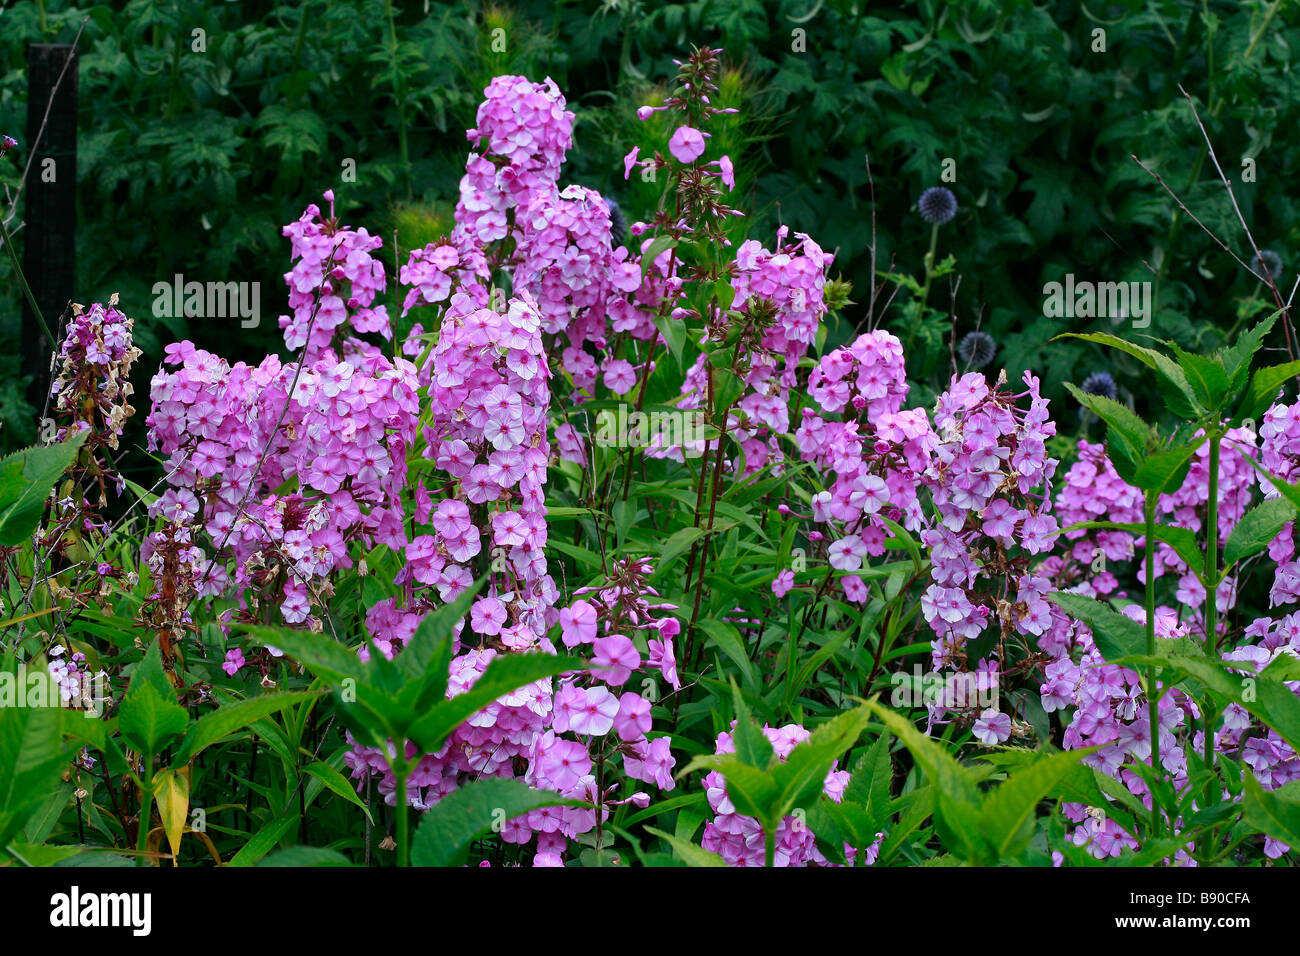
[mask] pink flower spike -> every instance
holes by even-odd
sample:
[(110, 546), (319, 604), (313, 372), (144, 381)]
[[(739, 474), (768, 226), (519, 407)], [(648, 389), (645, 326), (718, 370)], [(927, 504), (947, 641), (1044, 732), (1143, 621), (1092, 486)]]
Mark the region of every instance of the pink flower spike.
[(682, 126), (675, 131), (669, 142), (669, 150), (676, 159), (683, 163), (693, 163), (705, 150), (704, 134), (690, 126)]

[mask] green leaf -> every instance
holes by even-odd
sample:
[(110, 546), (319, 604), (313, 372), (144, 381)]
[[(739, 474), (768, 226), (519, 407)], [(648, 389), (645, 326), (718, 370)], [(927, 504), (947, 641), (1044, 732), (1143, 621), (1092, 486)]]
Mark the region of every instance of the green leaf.
[(1276, 790), (1265, 792), (1252, 773), (1247, 773), (1245, 777), (1244, 806), (1244, 818), (1253, 828), (1287, 844), (1294, 849), (1300, 848), (1300, 781), (1293, 781)]
[(654, 324), (664, 339), (670, 351), (680, 368), (683, 362), (683, 355), (686, 338), (686, 328), (684, 322), (671, 316), (661, 316), (656, 313), (653, 317)]
[(1229, 535), (1224, 547), (1224, 570), (1244, 559), (1264, 550), (1278, 535), (1286, 524), (1297, 517), (1297, 509), (1284, 498), (1267, 499), (1245, 513)]
[(646, 276), (655, 260), (665, 252), (677, 246), (677, 239), (667, 235), (661, 235), (654, 238), (642, 253), (640, 259), (642, 275)]
[(315, 674), (338, 686), (346, 678), (351, 678), (359, 685), (368, 683), (364, 664), (355, 652), (329, 637), (303, 630), (269, 627), (261, 625), (240, 625), (241, 628), (264, 643), (276, 648), (305, 665)]
[(689, 526), (680, 529), (670, 536), (661, 549), (655, 559), (655, 577), (660, 576), (672, 563), (679, 556), (695, 541), (704, 533), (704, 528)]
[(254, 866), (273, 849), (298, 822), (298, 815), (295, 808), (287, 808), (279, 817), (267, 822), (225, 865), (233, 867)]
[(501, 697), (537, 680), (567, 672), (587, 670), (587, 662), (575, 657), (559, 656), (542, 653), (511, 653), (494, 658), (473, 686), (464, 693), (438, 702), (410, 726), (408, 736), (427, 753), (436, 752), (465, 720)]
[(893, 770), (888, 737), (882, 734), (860, 759), (854, 768), (842, 799), (864, 806), (870, 820), (869, 829), (874, 833), (883, 830), (890, 812)]
[(796, 808), (807, 809), (822, 792), (826, 778), (836, 760), (855, 744), (869, 721), (872, 711), (868, 706), (864, 705), (849, 711), (843, 712), (815, 729), (807, 740), (793, 748), (786, 761), (773, 767), (771, 773), (779, 792), (778, 802), (767, 818), (776, 824)]
[(680, 859), (690, 867), (727, 867), (726, 862), (720, 855), (707, 851), (691, 842), (668, 834), (660, 830), (650, 827), (645, 827), (648, 832), (668, 842)]
[(1300, 374), (1300, 360), (1259, 369), (1251, 377), (1249, 385), (1234, 416), (1234, 422), (1243, 422), (1247, 420), (1258, 421), (1277, 399), (1282, 388), (1285, 383)]
[(184, 732), (189, 722), (189, 714), (172, 698), (164, 698), (152, 683), (145, 683), (138, 690), (133, 688), (125, 696), (119, 710), (119, 728), (122, 735), (134, 748), (148, 754), (157, 754), (163, 746)]
[(321, 782), (327, 788), (337, 795), (361, 808), (373, 825), (373, 819), (369, 807), (362, 801), (348, 780), (340, 772), (322, 761), (316, 761), (302, 768), (305, 772)]
[(1181, 486), (1188, 472), (1194, 454), (1208, 436), (1201, 435), (1180, 446), (1147, 453), (1140, 462), (1130, 482), (1138, 488), (1160, 494), (1171, 493)]
[(127, 695), (138, 692), (147, 684), (152, 686), (163, 698), (174, 699), (175, 690), (163, 666), (161, 648), (158, 639), (155, 638), (142, 659), (134, 668), (127, 691)]
[(922, 734), (904, 717), (873, 700), (867, 704), (889, 730), (902, 741), (931, 782), (936, 790), (958, 801), (978, 806), (980, 798), (978, 789), (969, 770), (954, 759), (948, 751), (929, 737)]
[(535, 809), (556, 806), (580, 806), (584, 805), (551, 792), (532, 789), (518, 780), (502, 778), (489, 778), (471, 781), (443, 797), (425, 814), (417, 829), (412, 843), (411, 860), (413, 865), (425, 867), (454, 867), (463, 865), (474, 842), (509, 820)]
[[(1155, 540), (1170, 545), (1189, 568), (1198, 568), (1203, 565), (1204, 557), (1200, 549), (1195, 533), (1185, 528), (1156, 524), (1154, 531)], [(1146, 531), (1146, 524), (1133, 522), (1085, 521), (1072, 524), (1062, 529), (1063, 533), (1078, 529), (1101, 529), (1118, 530), (1145, 537)]]
[(1152, 664), (1183, 679), (1195, 679), (1211, 691), (1237, 703), (1277, 732), (1295, 750), (1300, 753), (1300, 699), (1280, 681), (1258, 674), (1242, 674), (1229, 671), (1222, 663), (1205, 658), (1188, 657), (1177, 654), (1153, 657), (1138, 654), (1113, 662), (1136, 669)]
[(59, 721), (56, 709), (47, 707), (0, 706), (0, 847), (6, 846), (56, 787), (61, 770), (70, 758), (64, 750), (59, 732)]
[(1097, 647), (1106, 661), (1111, 662), (1118, 658), (1143, 653), (1146, 648), (1146, 635), (1144, 626), (1102, 603), (1084, 595), (1061, 592), (1055, 592), (1047, 595), (1048, 599), (1059, 606), (1070, 616), (1082, 621), (1090, 627)]
[(1272, 475), (1249, 455), (1242, 455), (1243, 459), (1271, 484), (1282, 496), (1300, 511), (1300, 488)]
[(15, 547), (25, 542), (39, 526), (50, 491), (75, 458), (88, 433), (81, 432), (65, 441), (45, 446), (29, 447), (0, 459), (0, 546)]
[(1205, 412), (1196, 401), (1191, 386), (1181, 368), (1174, 362), (1157, 351), (1134, 344), (1107, 333), (1065, 333), (1055, 338), (1074, 338), (1117, 348), (1136, 358), (1155, 372), (1157, 385), (1170, 412), (1179, 418), (1200, 418)]
[(1080, 750), (1063, 752), (1041, 757), (1025, 768), (1014, 773), (985, 797), (980, 816), (980, 827), (1000, 860), (1018, 858), (1028, 846), (1033, 834), (1037, 807), (1089, 751)]
[(1169, 343), (1198, 402), (1209, 410), (1221, 409), (1229, 396), (1230, 386), (1227, 371), (1217, 359), (1186, 352), (1174, 343)]
[(1238, 337), (1236, 344), (1223, 350), (1222, 354), (1224, 367), (1231, 380), (1231, 386), (1234, 392), (1240, 390), (1255, 355), (1262, 346), (1265, 337), (1275, 324), (1283, 310), (1279, 309), (1259, 322), (1249, 330)]
[(736, 719), (732, 735), (735, 759), (759, 770), (767, 770), (772, 764), (774, 757), (774, 749), (766, 736), (753, 718), (751, 712), (739, 690), (732, 679), (731, 686)]
[(260, 867), (351, 867), (355, 866), (343, 854), (326, 848), (303, 846), (294, 846), (271, 854), (256, 865)]
[(237, 731), (287, 707), (315, 699), (323, 692), (319, 691), (298, 691), (274, 694), (267, 694), (233, 703), (225, 704), (201, 717), (190, 726), (173, 759), (174, 766), (187, 763), (209, 746), (226, 738)]
[(1112, 462), (1125, 481), (1135, 484), (1132, 477), (1143, 460), (1153, 440), (1153, 430), (1128, 407), (1106, 397), (1084, 392), (1070, 383), (1065, 383), (1065, 387), (1083, 405), (1104, 421), (1108, 427), (1108, 444)]
[(738, 628), (728, 622), (711, 619), (698, 621), (698, 625), (708, 636), (710, 642), (716, 645), (739, 669), (746, 687), (752, 687), (756, 679)]

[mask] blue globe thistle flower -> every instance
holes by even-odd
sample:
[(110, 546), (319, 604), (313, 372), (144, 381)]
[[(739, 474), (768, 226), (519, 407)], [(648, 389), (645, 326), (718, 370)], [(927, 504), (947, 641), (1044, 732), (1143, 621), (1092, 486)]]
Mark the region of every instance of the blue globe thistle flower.
[(1090, 394), (1101, 396), (1113, 400), (1117, 400), (1118, 388), (1112, 375), (1105, 371), (1091, 373), (1085, 378), (1081, 386), (1081, 391)]
[(611, 197), (604, 197), (609, 208), (611, 224), (611, 248), (615, 249), (623, 245), (628, 235), (628, 227), (626, 217), (618, 203)]
[(955, 195), (948, 189), (944, 187), (931, 187), (923, 192), (917, 204), (918, 211), (924, 220), (929, 223), (942, 225), (952, 220), (957, 212), (958, 205)]
[(989, 334), (977, 330), (969, 333), (962, 338), (958, 344), (957, 351), (959, 356), (967, 366), (976, 369), (982, 368), (991, 362), (996, 352), (996, 342)]
[(1281, 277), (1284, 266), (1281, 256), (1275, 252), (1267, 249), (1260, 251), (1255, 263), (1257, 277), (1265, 282), (1269, 276), (1275, 281)]

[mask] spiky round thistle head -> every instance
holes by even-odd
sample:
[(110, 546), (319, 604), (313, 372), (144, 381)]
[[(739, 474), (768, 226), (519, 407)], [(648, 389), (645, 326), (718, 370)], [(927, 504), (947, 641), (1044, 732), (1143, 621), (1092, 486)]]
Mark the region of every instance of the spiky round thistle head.
[(618, 203), (611, 197), (604, 197), (609, 208), (610, 218), (611, 248), (615, 249), (623, 245), (627, 238), (628, 228), (626, 217)]
[(996, 352), (996, 341), (987, 333), (977, 330), (969, 333), (962, 338), (958, 344), (957, 351), (959, 356), (968, 367), (975, 369), (983, 368), (991, 362)]
[(1270, 277), (1275, 281), (1281, 276), (1284, 265), (1281, 256), (1273, 250), (1260, 250), (1255, 263), (1256, 269), (1256, 274), (1262, 281), (1266, 281)]
[(1086, 393), (1101, 396), (1115, 401), (1118, 394), (1118, 387), (1112, 375), (1105, 371), (1098, 371), (1091, 374), (1085, 378), (1081, 386), (1081, 391)]
[(931, 187), (924, 191), (918, 201), (917, 207), (920, 214), (925, 221), (931, 224), (945, 224), (954, 218), (958, 207), (955, 195), (948, 189), (944, 187)]

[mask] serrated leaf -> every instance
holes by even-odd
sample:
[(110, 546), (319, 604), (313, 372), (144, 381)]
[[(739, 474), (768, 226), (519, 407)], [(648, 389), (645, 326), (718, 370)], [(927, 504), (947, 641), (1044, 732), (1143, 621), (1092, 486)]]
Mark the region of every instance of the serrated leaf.
[(1283, 497), (1265, 500), (1245, 513), (1229, 535), (1224, 547), (1224, 571), (1240, 561), (1264, 550), (1279, 534), (1284, 526), (1297, 518), (1297, 509)]
[(1091, 629), (1096, 646), (1106, 661), (1111, 662), (1119, 658), (1141, 653), (1146, 650), (1146, 633), (1142, 625), (1102, 603), (1084, 595), (1061, 592), (1052, 592), (1046, 598), (1056, 604), (1070, 616), (1082, 621)]
[(690, 867), (727, 867), (726, 861), (719, 855), (706, 850), (688, 841), (651, 827), (645, 827), (648, 832), (668, 842), (680, 859)]
[(428, 754), (437, 751), (461, 724), (480, 710), (502, 697), (540, 679), (572, 671), (587, 669), (587, 663), (579, 658), (538, 653), (502, 654), (493, 659), (474, 685), (464, 693), (439, 702), (410, 726), (408, 736)]
[(532, 789), (516, 779), (489, 778), (471, 781), (441, 798), (422, 818), (412, 841), (411, 858), (412, 865), (426, 867), (454, 867), (463, 865), (474, 842), (509, 820), (535, 809), (556, 806), (579, 806), (583, 805), (552, 792)]
[(15, 547), (24, 543), (39, 526), (50, 491), (74, 460), (88, 433), (83, 431), (65, 441), (45, 446), (29, 447), (0, 459), (0, 546)]

